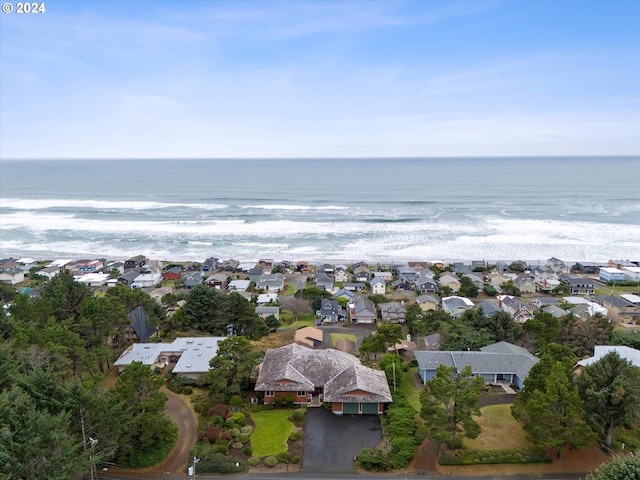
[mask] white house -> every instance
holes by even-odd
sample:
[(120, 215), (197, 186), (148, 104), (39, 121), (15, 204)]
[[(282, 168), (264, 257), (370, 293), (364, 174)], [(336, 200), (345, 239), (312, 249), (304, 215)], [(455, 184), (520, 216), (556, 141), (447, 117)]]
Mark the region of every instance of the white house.
[(372, 294), (384, 294), (386, 290), (386, 283), (384, 279), (380, 277), (374, 277), (371, 281), (370, 283)]
[(3, 282), (10, 283), (11, 285), (15, 285), (19, 283), (24, 281), (25, 277), (24, 276), (24, 271), (16, 267), (13, 267), (0, 272), (0, 281)]
[(604, 282), (625, 281), (625, 272), (617, 268), (605, 267), (601, 267), (600, 270), (599, 279)]
[(251, 280), (234, 280), (229, 283), (227, 288), (231, 292), (242, 292), (246, 291), (249, 287), (251, 282), (249, 281)]
[(106, 285), (107, 281), (109, 280), (110, 276), (109, 274), (99, 273), (86, 273), (88, 274), (80, 275), (73, 278), (78, 282), (82, 283), (90, 287), (100, 287)]
[(154, 272), (141, 274), (136, 277), (131, 285), (132, 289), (138, 288), (153, 287), (159, 284), (162, 280), (162, 276), (161, 272), (157, 271), (152, 271)]
[(625, 280), (630, 281), (636, 282), (640, 282), (640, 267), (635, 267), (627, 266), (622, 268), (623, 271), (625, 276)]

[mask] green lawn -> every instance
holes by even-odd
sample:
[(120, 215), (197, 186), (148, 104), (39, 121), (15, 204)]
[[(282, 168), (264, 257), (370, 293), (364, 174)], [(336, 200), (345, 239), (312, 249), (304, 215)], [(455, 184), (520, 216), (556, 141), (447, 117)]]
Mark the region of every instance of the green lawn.
[(352, 342), (357, 343), (357, 336), (352, 334), (347, 334), (331, 333), (330, 336), (330, 344), (332, 348), (335, 348), (335, 346), (337, 342), (344, 339), (354, 341)]
[(402, 390), (407, 401), (416, 411), (420, 413), (421, 407), (419, 396), (420, 391), (417, 389), (413, 379), (417, 372), (417, 367), (415, 367), (410, 369), (403, 374), (401, 385)]
[(253, 450), (253, 456), (260, 457), (275, 455), (288, 450), (287, 441), (289, 436), (293, 430), (294, 426), (287, 418), (292, 415), (292, 410), (266, 410), (252, 413), (251, 417), (256, 422), (256, 427), (251, 437), (251, 441)]
[(512, 448), (529, 448), (533, 446), (527, 439), (521, 424), (515, 420), (511, 414), (511, 404), (499, 404), (481, 408), (482, 416), (473, 418), (480, 424), (482, 431), (480, 435), (475, 439), (464, 438), (464, 443), (467, 448), (481, 450), (492, 450)]

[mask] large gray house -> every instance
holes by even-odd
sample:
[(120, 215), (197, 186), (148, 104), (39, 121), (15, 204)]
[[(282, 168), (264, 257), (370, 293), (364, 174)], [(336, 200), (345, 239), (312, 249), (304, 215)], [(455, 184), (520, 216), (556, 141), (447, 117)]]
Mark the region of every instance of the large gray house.
[(479, 351), (413, 351), (418, 362), (418, 372), (424, 384), (435, 376), (437, 369), (440, 365), (452, 366), (456, 367), (456, 371), (460, 372), (465, 366), (470, 366), (474, 375), (483, 377), (486, 384), (507, 383), (522, 388), (524, 381), (530, 370), (537, 363), (538, 358), (532, 355), (524, 348), (505, 342), (500, 342), (484, 347)]

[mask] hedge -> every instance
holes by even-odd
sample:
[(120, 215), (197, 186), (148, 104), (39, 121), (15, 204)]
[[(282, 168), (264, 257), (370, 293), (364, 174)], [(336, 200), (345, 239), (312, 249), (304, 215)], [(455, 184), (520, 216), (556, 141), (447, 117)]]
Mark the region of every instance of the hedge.
[(442, 451), (439, 458), (439, 464), (444, 465), (464, 465), (487, 464), (515, 464), (538, 463), (551, 463), (551, 459), (548, 454), (541, 449), (531, 448), (524, 448), (522, 449), (477, 450), (465, 449), (454, 450), (450, 453), (446, 451)]

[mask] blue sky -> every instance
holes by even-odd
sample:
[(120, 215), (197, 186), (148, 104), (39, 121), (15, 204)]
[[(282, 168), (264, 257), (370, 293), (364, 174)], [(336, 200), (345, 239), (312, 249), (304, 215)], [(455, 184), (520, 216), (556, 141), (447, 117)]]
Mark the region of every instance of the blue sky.
[(205, 1), (47, 0), (45, 14), (0, 14), (0, 158), (159, 158), (476, 156), (521, 155), (640, 155), (640, 2), (632, 0), (443, 1)]

